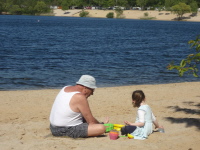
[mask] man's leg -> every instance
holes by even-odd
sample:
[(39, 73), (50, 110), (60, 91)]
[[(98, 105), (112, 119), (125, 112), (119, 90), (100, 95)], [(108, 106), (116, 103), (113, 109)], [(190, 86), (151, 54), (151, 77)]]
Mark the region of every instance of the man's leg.
[(88, 136), (95, 136), (102, 135), (104, 132), (105, 134), (106, 128), (103, 124), (89, 124), (88, 127)]

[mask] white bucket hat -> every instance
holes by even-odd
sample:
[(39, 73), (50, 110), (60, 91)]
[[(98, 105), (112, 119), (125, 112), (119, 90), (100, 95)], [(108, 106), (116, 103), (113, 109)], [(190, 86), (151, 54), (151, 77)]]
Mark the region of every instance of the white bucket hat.
[(96, 86), (96, 82), (95, 78), (89, 75), (82, 75), (78, 82), (75, 83), (81, 85), (82, 85), (89, 88), (93, 89), (98, 88)]

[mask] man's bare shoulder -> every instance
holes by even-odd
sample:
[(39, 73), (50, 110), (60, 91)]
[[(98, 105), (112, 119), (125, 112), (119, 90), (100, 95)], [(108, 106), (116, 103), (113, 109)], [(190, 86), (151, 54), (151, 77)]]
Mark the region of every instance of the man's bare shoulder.
[(76, 95), (75, 93), (73, 97), (80, 98), (85, 98), (85, 96), (81, 93), (76, 93)]
[(64, 89), (65, 92), (75, 92), (76, 90), (75, 86), (66, 86)]
[(77, 93), (73, 95), (72, 100), (78, 102), (82, 102), (86, 100), (86, 98), (83, 94), (79, 93)]

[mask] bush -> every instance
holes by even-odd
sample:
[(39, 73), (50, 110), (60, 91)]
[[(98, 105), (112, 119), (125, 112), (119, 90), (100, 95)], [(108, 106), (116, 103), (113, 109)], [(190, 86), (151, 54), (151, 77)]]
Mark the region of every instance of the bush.
[(150, 17), (148, 12), (145, 12), (144, 15), (145, 16), (140, 18), (140, 19), (147, 20), (157, 19), (154, 17)]
[(116, 17), (117, 18), (124, 18), (123, 11), (120, 7), (118, 7), (115, 9)]
[(83, 11), (78, 15), (81, 17), (87, 17), (89, 14), (89, 12), (87, 11)]
[(145, 12), (144, 15), (146, 17), (150, 16), (149, 15), (148, 12)]
[(113, 12), (109, 12), (106, 16), (108, 18), (114, 18), (114, 13)]

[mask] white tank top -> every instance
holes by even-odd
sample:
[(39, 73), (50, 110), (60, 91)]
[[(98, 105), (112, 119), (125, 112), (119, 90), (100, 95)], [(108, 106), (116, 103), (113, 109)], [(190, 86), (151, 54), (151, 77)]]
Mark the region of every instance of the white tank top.
[(50, 123), (54, 126), (75, 126), (80, 124), (83, 123), (83, 118), (81, 113), (79, 113), (72, 111), (69, 104), (71, 99), (73, 95), (81, 92), (69, 92), (69, 93), (64, 91), (65, 87), (61, 89), (61, 90), (57, 96), (52, 107), (50, 115)]

